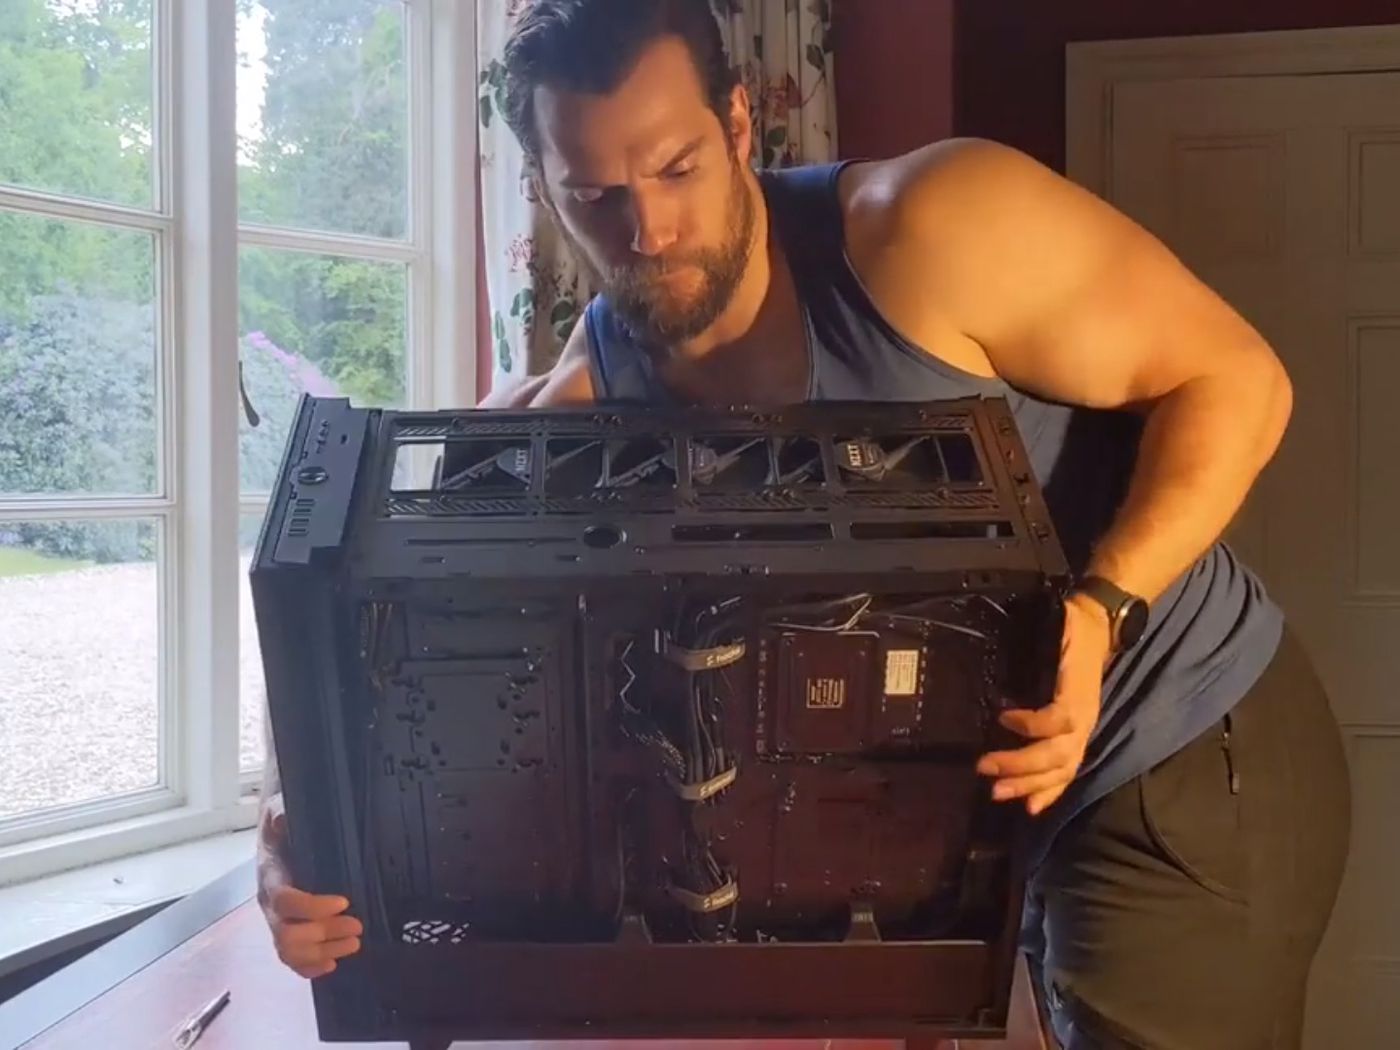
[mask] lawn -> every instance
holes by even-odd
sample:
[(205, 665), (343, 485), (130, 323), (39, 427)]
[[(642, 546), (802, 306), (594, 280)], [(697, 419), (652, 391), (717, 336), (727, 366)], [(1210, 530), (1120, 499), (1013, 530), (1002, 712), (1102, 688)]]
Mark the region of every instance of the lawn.
[(54, 557), (38, 554), (23, 548), (0, 547), (0, 578), (27, 575), (41, 575), (57, 573), (89, 566), (90, 562)]

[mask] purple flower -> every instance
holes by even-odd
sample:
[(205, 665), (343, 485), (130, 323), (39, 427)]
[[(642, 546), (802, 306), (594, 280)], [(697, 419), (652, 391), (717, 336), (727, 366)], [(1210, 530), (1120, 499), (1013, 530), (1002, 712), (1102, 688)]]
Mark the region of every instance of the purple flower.
[(339, 397), (339, 392), (333, 382), (320, 371), (314, 363), (276, 345), (261, 331), (248, 332), (244, 339), (249, 347), (269, 354), (280, 363), (300, 390), (317, 397)]

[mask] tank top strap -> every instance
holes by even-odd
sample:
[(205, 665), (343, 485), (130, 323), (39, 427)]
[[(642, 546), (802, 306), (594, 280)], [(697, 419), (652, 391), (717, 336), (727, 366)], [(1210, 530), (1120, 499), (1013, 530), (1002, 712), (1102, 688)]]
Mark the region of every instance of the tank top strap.
[(657, 379), (652, 359), (622, 320), (618, 316), (605, 296), (597, 295), (586, 306), (584, 312), (591, 375), (596, 401), (617, 403), (669, 404), (672, 400), (664, 387)]
[(829, 278), (834, 269), (843, 268), (845, 256), (844, 224), (837, 184), (841, 173), (853, 160), (762, 171), (759, 176), (778, 235), (787, 252), (789, 265), (800, 278), (810, 274)]

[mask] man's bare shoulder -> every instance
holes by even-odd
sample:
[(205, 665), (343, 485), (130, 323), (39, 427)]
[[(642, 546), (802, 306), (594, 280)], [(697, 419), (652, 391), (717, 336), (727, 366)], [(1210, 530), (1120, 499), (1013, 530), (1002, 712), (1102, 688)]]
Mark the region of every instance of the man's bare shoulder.
[(1140, 260), (1156, 251), (1150, 236), (1107, 203), (1019, 150), (980, 138), (940, 141), (893, 159), (854, 166), (840, 186), (849, 254), (876, 294), (902, 315), (936, 311), (941, 322), (981, 343), (1024, 319), (1042, 317), (1106, 270)]
[(494, 388), (477, 406), (483, 409), (514, 409), (556, 407), (591, 404), (596, 400), (588, 354), (587, 336), (584, 321), (580, 318), (555, 365), (547, 372)]
[(1271, 356), (1256, 332), (1152, 233), (1102, 199), (1018, 150), (985, 140), (965, 139), (936, 143), (892, 160), (854, 166), (841, 185), (848, 251), (875, 301), (893, 323), (929, 351), (966, 369), (998, 375), (1018, 388), (1052, 400), (1095, 406), (1142, 405), (1217, 366), (1222, 355)]
[(938, 141), (891, 159), (853, 165), (842, 181), (841, 192), (849, 238), (914, 243), (926, 248), (930, 242), (961, 246), (963, 237), (1014, 229), (1017, 223), (1049, 209), (1087, 203), (1088, 194), (1030, 156), (1014, 148), (987, 139), (957, 138)]
[(893, 159), (853, 164), (845, 170), (839, 183), (847, 254), (877, 308), (911, 342), (956, 368), (981, 377), (998, 373), (975, 334), (970, 315), (997, 285), (996, 272), (1033, 232), (1027, 223), (1017, 229), (1013, 216), (1025, 217), (1040, 209), (1046, 182), (1055, 176), (1024, 154), (986, 139), (951, 139), (934, 143)]

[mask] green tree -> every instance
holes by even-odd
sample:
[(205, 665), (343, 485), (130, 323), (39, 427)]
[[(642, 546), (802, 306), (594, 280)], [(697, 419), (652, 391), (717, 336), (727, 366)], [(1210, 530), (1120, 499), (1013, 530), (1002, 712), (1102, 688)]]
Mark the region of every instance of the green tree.
[(152, 88), (151, 65), (151, 0), (102, 0), (82, 5), (40, 0), (0, 0), (0, 182), (140, 206), (152, 203), (151, 152)]
[[(154, 239), (140, 232), (0, 210), (0, 490), (16, 492), (150, 491), (155, 472), (154, 326), (157, 311)], [(243, 220), (397, 238), (407, 230), (407, 78), (402, 5), (376, 0), (239, 0), (244, 15), (260, 10), (266, 45), (266, 88), (259, 141), (245, 144), (239, 186)], [(0, 0), (0, 183), (144, 208), (154, 207), (152, 0)], [(240, 332), (264, 332), (271, 351), (245, 338), (240, 349), (255, 405), (274, 422), (305, 386), (305, 369), (313, 366), (333, 388), (369, 405), (403, 402), (407, 278), (403, 266), (250, 247), (241, 254)], [(265, 488), (267, 471), (279, 454), (272, 425), (244, 437), (245, 488)], [(50, 530), (53, 551), (100, 558), (131, 552), (112, 544), (83, 552), (80, 535)]]
[(254, 164), (242, 172), (240, 211), (246, 221), (297, 226), (390, 238), (401, 238), (407, 229), (408, 105), (402, 6), (380, 0), (264, 0), (243, 6), (263, 10), (267, 76), (261, 121), (263, 138), (247, 150)]
[[(0, 451), (0, 491), (24, 493), (148, 493), (156, 483), (154, 389), (154, 318), (152, 308), (81, 296), (35, 296), (23, 325), (0, 324)], [(24, 544), (56, 555), (100, 561), (127, 560), (152, 557), (151, 533), (122, 523), (33, 522), (17, 527)]]
[(399, 265), (249, 247), (240, 254), (240, 322), (242, 332), (261, 330), (281, 348), (313, 361), (348, 396), (364, 405), (395, 405), (404, 398), (404, 359), (407, 287), (403, 268)]
[[(41, 0), (0, 0), (0, 183), (138, 206), (151, 206), (151, 41), (150, 0), (104, 0), (81, 6)], [(32, 296), (68, 287), (100, 288), (126, 302), (148, 302), (152, 283), (152, 253), (133, 249), (131, 235), (117, 236), (95, 225), (5, 215), (0, 222), (0, 318), (22, 319)]]
[[(252, 162), (240, 171), (240, 210), (244, 220), (400, 239), (407, 229), (408, 105), (402, 6), (375, 0), (241, 0), (244, 14), (264, 13), (266, 89), (261, 116), (262, 140), (244, 148)], [(242, 331), (263, 330), (274, 343), (315, 363), (347, 394), (362, 404), (400, 405), (405, 397), (406, 283), (403, 268), (375, 262), (259, 249), (244, 251), (240, 265)]]

